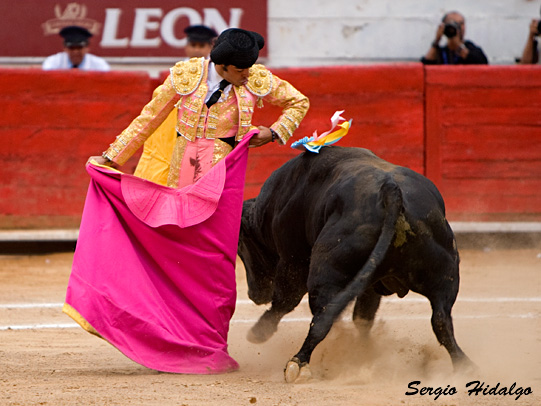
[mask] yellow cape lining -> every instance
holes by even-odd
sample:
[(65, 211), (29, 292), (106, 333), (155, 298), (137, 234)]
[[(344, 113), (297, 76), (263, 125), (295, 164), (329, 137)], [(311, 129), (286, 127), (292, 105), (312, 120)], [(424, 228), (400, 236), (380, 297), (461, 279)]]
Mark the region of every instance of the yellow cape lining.
[(84, 318), (80, 313), (67, 303), (64, 303), (62, 311), (69, 316), (80, 325), (83, 329), (92, 334), (103, 339), (103, 338)]

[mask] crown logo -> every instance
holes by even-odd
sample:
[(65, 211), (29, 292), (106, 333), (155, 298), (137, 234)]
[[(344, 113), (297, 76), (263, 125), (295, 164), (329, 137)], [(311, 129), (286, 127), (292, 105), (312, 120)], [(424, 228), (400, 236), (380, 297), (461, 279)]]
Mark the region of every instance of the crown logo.
[(45, 36), (54, 35), (58, 34), (63, 27), (74, 25), (83, 27), (89, 30), (92, 34), (96, 35), (99, 31), (101, 24), (97, 21), (92, 19), (86, 18), (87, 14), (87, 5), (73, 2), (68, 4), (63, 11), (61, 5), (56, 4), (54, 8), (54, 13), (56, 18), (45, 21), (42, 25)]
[(75, 3), (69, 3), (65, 9), (63, 13), (59, 4), (55, 5), (55, 14), (58, 19), (84, 19), (87, 13), (87, 9), (86, 5)]

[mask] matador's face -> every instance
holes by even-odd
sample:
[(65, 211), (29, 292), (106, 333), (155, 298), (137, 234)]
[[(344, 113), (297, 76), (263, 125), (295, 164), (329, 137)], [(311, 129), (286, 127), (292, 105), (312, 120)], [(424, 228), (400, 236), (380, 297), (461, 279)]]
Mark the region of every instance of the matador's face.
[(230, 83), (236, 86), (241, 86), (247, 84), (250, 73), (250, 69), (248, 68), (244, 69), (238, 68), (232, 65), (216, 65), (218, 73), (225, 79)]

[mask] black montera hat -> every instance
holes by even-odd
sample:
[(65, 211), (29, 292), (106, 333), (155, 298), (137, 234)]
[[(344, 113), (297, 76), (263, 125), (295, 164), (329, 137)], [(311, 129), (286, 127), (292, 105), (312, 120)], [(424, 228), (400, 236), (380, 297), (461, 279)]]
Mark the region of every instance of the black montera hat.
[(218, 37), (218, 33), (213, 29), (204, 25), (192, 25), (185, 28), (184, 31), (187, 35), (188, 42), (208, 43), (212, 43), (215, 38)]
[(259, 33), (236, 28), (231, 28), (222, 32), (218, 38), (210, 55), (210, 59), (217, 65), (232, 65), (242, 69), (250, 68), (257, 60), (259, 55), (259, 50), (263, 48), (265, 42), (263, 37)]
[(84, 46), (88, 45), (89, 38), (93, 36), (88, 30), (82, 27), (76, 26), (68, 26), (60, 29), (59, 35), (64, 38), (64, 44), (66, 47), (75, 46)]

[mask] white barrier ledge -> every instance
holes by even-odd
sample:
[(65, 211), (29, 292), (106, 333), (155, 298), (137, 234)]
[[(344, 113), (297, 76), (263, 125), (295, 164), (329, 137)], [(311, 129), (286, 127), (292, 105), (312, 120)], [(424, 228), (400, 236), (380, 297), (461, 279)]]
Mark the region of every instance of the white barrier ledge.
[(13, 242), (18, 241), (76, 241), (79, 234), (79, 229), (50, 229), (48, 230), (0, 230), (0, 241), (9, 241)]
[[(541, 233), (541, 222), (449, 222), (454, 233)], [(18, 241), (76, 241), (79, 234), (79, 229), (49, 229), (47, 230), (0, 230), (0, 241), (9, 241), (13, 242)]]
[(450, 226), (455, 233), (536, 233), (541, 232), (541, 222), (450, 222)]

